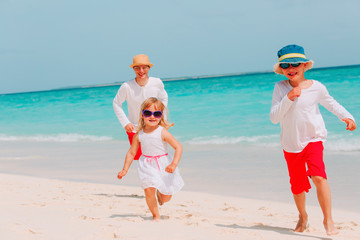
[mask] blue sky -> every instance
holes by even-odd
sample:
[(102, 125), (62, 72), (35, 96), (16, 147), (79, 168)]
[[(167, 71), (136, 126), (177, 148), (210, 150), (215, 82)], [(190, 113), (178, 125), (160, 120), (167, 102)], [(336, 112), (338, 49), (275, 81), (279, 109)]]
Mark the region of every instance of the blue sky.
[(295, 43), (304, 46), (307, 56), (315, 61), (315, 67), (319, 67), (360, 64), (360, 33), (359, 29), (360, 17), (360, 1), (356, 0), (337, 1), (331, 0), (305, 0), (301, 1), (267, 0), (242, 1), (238, 0), (162, 0), (158, 1), (86, 0), (0, 0), (0, 93), (7, 93), (42, 90), (73, 86), (98, 84), (125, 81), (133, 78), (134, 73), (129, 67), (135, 54), (146, 53), (154, 65), (149, 75), (163, 78), (218, 74), (225, 74), (271, 70), (276, 60), (276, 51), (285, 45)]

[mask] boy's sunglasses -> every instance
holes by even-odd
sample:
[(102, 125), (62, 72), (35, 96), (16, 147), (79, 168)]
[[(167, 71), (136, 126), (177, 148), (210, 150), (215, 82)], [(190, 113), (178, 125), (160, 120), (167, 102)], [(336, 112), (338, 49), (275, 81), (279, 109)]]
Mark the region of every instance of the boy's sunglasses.
[(151, 117), (152, 114), (155, 118), (161, 118), (163, 114), (162, 111), (156, 111), (152, 112), (149, 110), (143, 110), (142, 113), (143, 116), (147, 118), (150, 117)]
[(288, 63), (281, 63), (279, 64), (280, 68), (285, 69), (289, 68), (291, 66), (295, 68), (296, 67), (300, 66), (301, 63), (290, 63), (292, 64)]

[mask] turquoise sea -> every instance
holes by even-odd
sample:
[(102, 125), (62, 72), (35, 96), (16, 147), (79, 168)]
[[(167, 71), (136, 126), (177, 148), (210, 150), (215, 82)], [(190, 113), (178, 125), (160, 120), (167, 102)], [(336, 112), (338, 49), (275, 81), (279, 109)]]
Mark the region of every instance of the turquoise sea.
[[(284, 79), (282, 77), (269, 72), (223, 76), (192, 77), (180, 79), (163, 79), (169, 98), (169, 120), (176, 124), (170, 131), (184, 146), (180, 169), (185, 182), (184, 190), (250, 198), (292, 202), (286, 164), (283, 158), (279, 141), (280, 127), (271, 123), (269, 117), (273, 89), (276, 82)], [(124, 157), (129, 146), (126, 135), (113, 111), (112, 101), (121, 83), (107, 86), (82, 87), (47, 91), (0, 95), (0, 172), (66, 180), (139, 186), (136, 166), (132, 166), (126, 178), (120, 182), (116, 177), (123, 164)], [(324, 157), (331, 187), (334, 207), (359, 212), (360, 208), (358, 201), (360, 197), (359, 186), (360, 129), (351, 132), (345, 130), (345, 124), (325, 109), (320, 107), (328, 130), (328, 140), (325, 144)], [(360, 65), (354, 66), (320, 69), (313, 69), (306, 73), (307, 78), (321, 81), (328, 89), (331, 95), (352, 113), (359, 123), (360, 115)], [(307, 202), (313, 205), (317, 205), (315, 190), (309, 192)]]
[[(276, 82), (285, 78), (270, 72), (247, 74), (185, 78), (176, 80), (164, 79), (165, 88), (169, 96), (169, 119), (176, 124), (170, 131), (181, 141), (192, 144), (233, 144), (275, 147), (279, 147), (279, 139), (280, 127), (271, 123), (269, 117), (273, 89)], [(107, 86), (84, 87), (35, 92), (0, 95), (0, 141), (38, 141), (72, 142), (85, 141), (105, 141), (112, 140), (127, 141), (126, 136), (113, 111), (112, 104), (113, 99), (121, 83)], [(331, 95), (349, 111), (359, 122), (360, 116), (360, 65), (340, 67), (313, 69), (306, 73), (306, 78), (319, 80), (327, 87)], [(328, 140), (325, 148), (330, 151), (360, 151), (360, 135), (358, 130), (351, 132), (345, 130), (345, 124), (325, 109), (320, 107), (328, 130)]]

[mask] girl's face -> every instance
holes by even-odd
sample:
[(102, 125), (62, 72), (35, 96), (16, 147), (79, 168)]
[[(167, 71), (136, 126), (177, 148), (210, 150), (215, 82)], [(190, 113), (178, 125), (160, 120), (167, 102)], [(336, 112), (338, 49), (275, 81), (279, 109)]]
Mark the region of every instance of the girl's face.
[[(146, 127), (154, 127), (158, 125), (159, 125), (160, 122), (163, 116), (161, 116), (161, 118), (157, 118), (153, 116), (155, 115), (153, 114), (152, 113), (150, 117), (145, 117), (143, 114), (142, 117), (143, 119)], [(151, 111), (153, 113), (156, 111), (161, 111), (159, 108), (158, 110), (154, 104), (151, 105), (151, 106), (144, 109), (145, 110)]]

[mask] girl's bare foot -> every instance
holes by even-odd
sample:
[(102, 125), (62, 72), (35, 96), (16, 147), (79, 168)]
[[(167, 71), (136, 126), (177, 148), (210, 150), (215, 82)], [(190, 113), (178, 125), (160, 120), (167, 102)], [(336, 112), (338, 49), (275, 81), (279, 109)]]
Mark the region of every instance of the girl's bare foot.
[(325, 221), (324, 219), (324, 225), (327, 235), (330, 236), (335, 235), (339, 233), (339, 231), (335, 226), (333, 221), (332, 220), (328, 221)]
[(307, 216), (303, 217), (300, 215), (299, 214), (299, 219), (297, 223), (296, 228), (295, 227), (294, 232), (304, 232), (308, 227), (308, 221)]

